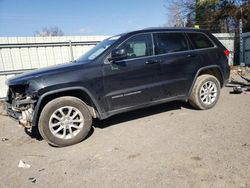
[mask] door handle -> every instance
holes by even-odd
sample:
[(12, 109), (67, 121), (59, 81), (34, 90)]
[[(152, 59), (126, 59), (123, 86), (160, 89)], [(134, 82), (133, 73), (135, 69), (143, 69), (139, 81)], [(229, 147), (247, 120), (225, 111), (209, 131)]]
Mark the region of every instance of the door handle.
[(187, 57), (196, 57), (198, 55), (196, 54), (188, 54)]
[(146, 64), (152, 64), (159, 63), (159, 61), (155, 60), (149, 60), (144, 63)]

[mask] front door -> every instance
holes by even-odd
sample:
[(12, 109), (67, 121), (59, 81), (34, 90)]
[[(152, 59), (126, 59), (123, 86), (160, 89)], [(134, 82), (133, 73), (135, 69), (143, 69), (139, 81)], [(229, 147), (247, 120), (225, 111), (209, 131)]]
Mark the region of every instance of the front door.
[(120, 44), (116, 49), (125, 49), (127, 56), (125, 59), (108, 64), (104, 64), (104, 84), (105, 98), (109, 106), (109, 111), (119, 110), (126, 108), (144, 104), (149, 102), (153, 100), (156, 93), (154, 89), (157, 79), (157, 72), (159, 69), (159, 63), (156, 62), (153, 55), (152, 34), (138, 34), (129, 38)]

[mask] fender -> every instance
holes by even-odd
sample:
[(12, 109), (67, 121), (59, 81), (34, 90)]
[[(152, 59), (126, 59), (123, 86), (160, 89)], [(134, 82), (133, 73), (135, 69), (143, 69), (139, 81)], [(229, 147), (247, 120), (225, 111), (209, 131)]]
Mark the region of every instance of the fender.
[(218, 68), (222, 79), (223, 84), (224, 82), (224, 78), (222, 72), (222, 71), (219, 65), (208, 65), (210, 66), (206, 66), (199, 69), (196, 74), (194, 78), (191, 86), (189, 90), (187, 99), (188, 101), (189, 96), (190, 96), (195, 83), (198, 76), (199, 76), (200, 72), (208, 69), (214, 68)]
[(66, 91), (77, 90), (81, 90), (87, 94), (90, 98), (94, 104), (97, 109), (98, 113), (102, 112), (100, 111), (100, 107), (97, 102), (93, 96), (86, 88), (80, 87), (68, 87), (66, 88), (59, 89), (44, 93), (44, 94), (40, 96), (37, 103), (35, 107), (32, 123), (32, 126), (35, 127), (38, 121), (39, 110), (42, 102), (44, 99), (46, 97), (50, 95)]

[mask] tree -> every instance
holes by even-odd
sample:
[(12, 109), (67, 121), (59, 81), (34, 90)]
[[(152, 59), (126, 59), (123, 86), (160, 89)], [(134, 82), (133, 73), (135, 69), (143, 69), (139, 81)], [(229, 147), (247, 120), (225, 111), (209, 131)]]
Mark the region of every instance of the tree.
[(44, 28), (40, 31), (35, 31), (34, 35), (37, 36), (43, 37), (46, 36), (63, 36), (64, 34), (60, 28), (56, 26), (54, 26), (49, 28), (47, 27)]
[[(174, 0), (170, 3), (168, 3), (167, 9), (169, 14), (176, 23), (176, 18), (172, 12), (177, 9), (177, 13), (184, 23), (185, 21), (187, 26), (192, 27), (196, 24), (200, 26), (200, 28), (207, 29), (213, 32), (237, 32), (239, 25), (239, 20), (241, 17), (241, 11), (242, 9), (243, 29), (244, 32), (250, 31), (250, 0), (191, 0)], [(178, 7), (174, 9), (173, 7)]]
[(238, 15), (240, 12), (241, 6), (244, 10), (247, 5), (246, 1), (244, 4), (240, 5), (238, 1), (234, 0), (219, 0), (221, 1), (215, 0), (206, 0), (208, 1), (203, 1), (199, 3), (197, 3), (196, 8), (196, 20), (197, 24), (199, 24), (201, 28), (209, 29), (213, 32), (236, 32), (236, 30), (238, 30), (239, 21), (240, 17)]
[[(250, 0), (243, 0), (243, 3), (241, 7), (242, 7), (242, 14), (243, 28), (243, 32), (250, 32), (250, 13), (249, 15), (250, 9)], [(235, 16), (238, 21), (241, 17), (241, 12), (240, 8), (235, 12)]]
[(190, 27), (194, 26), (194, 22), (195, 18), (194, 17), (195, 13), (195, 9), (196, 1), (194, 0), (172, 0), (172, 1), (167, 3), (165, 7), (167, 10), (168, 21), (166, 25), (169, 26), (181, 27), (186, 26)]

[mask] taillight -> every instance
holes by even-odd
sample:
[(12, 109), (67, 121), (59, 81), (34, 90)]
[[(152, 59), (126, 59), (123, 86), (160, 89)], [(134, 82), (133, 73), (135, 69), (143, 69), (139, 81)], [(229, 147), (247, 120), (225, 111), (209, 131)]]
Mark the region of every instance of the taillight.
[(226, 49), (225, 51), (224, 49), (224, 54), (227, 58), (229, 56), (230, 52), (230, 51)]

